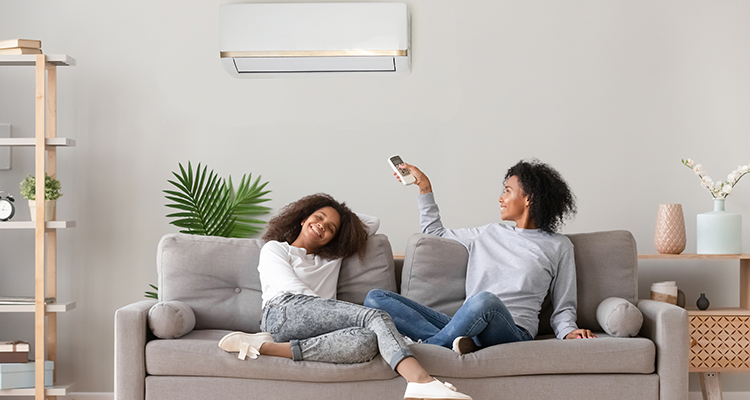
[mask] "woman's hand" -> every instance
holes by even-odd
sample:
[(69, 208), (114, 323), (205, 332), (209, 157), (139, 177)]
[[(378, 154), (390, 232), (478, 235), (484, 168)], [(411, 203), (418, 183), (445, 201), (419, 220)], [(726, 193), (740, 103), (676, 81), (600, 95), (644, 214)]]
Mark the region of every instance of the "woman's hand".
[[(420, 188), (420, 194), (432, 193), (431, 183), (426, 175), (417, 167), (410, 164), (405, 163), (398, 166), (398, 168), (403, 168), (409, 170), (410, 174), (415, 177), (415, 184)], [(400, 183), (401, 182), (400, 178), (394, 171), (394, 175)]]
[(566, 335), (565, 339), (573, 339), (592, 338), (596, 338), (596, 337), (590, 330), (586, 329), (577, 329), (573, 331)]

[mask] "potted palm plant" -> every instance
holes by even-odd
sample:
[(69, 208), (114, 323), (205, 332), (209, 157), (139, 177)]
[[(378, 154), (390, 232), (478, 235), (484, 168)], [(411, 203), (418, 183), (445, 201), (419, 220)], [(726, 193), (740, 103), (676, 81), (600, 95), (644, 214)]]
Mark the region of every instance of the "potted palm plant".
[[(45, 221), (49, 221), (53, 219), (57, 199), (62, 196), (61, 189), (61, 185), (59, 181), (53, 177), (45, 173), (45, 183), (44, 187), (45, 197)], [(29, 206), (31, 214), (31, 220), (36, 221), (36, 180), (34, 175), (29, 175), (20, 183), (21, 195), (29, 201)]]
[(168, 214), (166, 218), (177, 218), (170, 223), (182, 229), (180, 233), (209, 236), (217, 236), (239, 238), (247, 238), (260, 233), (266, 222), (253, 217), (270, 213), (270, 208), (259, 205), (271, 199), (263, 197), (271, 191), (264, 190), (268, 182), (260, 184), (260, 175), (253, 183), (251, 175), (244, 175), (236, 190), (230, 176), (228, 181), (219, 177), (212, 169), (210, 172), (199, 164), (194, 172), (191, 162), (188, 162), (187, 170), (179, 163), (180, 173), (172, 172), (177, 179), (167, 181), (178, 190), (164, 190), (165, 197), (173, 203), (165, 205), (179, 212)]
[[(164, 190), (166, 199), (170, 201), (166, 206), (177, 211), (166, 216), (175, 219), (169, 222), (179, 228), (181, 233), (197, 235), (239, 238), (248, 238), (260, 234), (266, 221), (254, 218), (269, 213), (270, 209), (260, 204), (271, 200), (265, 196), (271, 191), (264, 189), (269, 182), (260, 183), (260, 175), (253, 182), (252, 174), (244, 175), (236, 189), (230, 176), (228, 181), (199, 163), (195, 170), (189, 161), (186, 169), (179, 163), (180, 173), (172, 172), (176, 180), (167, 180), (176, 190)], [(158, 299), (158, 287), (150, 283), (151, 291), (147, 291), (144, 297)]]

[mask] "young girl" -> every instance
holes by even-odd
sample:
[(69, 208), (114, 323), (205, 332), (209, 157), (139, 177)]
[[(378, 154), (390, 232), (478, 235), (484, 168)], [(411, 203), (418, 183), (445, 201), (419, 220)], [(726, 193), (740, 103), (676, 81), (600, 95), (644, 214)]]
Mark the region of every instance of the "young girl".
[(221, 339), (219, 346), (227, 352), (239, 352), (242, 360), (247, 353), (252, 358), (263, 355), (289, 358), (296, 361), (315, 361), (335, 363), (354, 363), (367, 362), (380, 353), (393, 369), (408, 381), (404, 399), (471, 399), (448, 384), (444, 384), (433, 378), (422, 368), (397, 330), (387, 313), (351, 303), (335, 300), (338, 275), (343, 258), (356, 254), (362, 256), (365, 250), (368, 233), (373, 234), (380, 223), (376, 218), (356, 215), (346, 205), (323, 193), (305, 197), (283, 208), (278, 216), (270, 220), (268, 232), (262, 238), (268, 242), (261, 249), (259, 265), (263, 305), (261, 328), (263, 332), (252, 334), (233, 332)]

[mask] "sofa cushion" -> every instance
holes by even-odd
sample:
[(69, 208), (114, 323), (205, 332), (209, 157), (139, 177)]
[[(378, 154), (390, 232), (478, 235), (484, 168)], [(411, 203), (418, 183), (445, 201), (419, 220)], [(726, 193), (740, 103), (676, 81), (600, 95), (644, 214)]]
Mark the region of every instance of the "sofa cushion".
[[(179, 234), (166, 234), (159, 243), (157, 254), (157, 265), (159, 296), (160, 301), (182, 301), (195, 312), (195, 329), (222, 329), (257, 332), (261, 315), (261, 287), (257, 268), (260, 250), (264, 242), (259, 239), (240, 239)], [(337, 289), (340, 299), (361, 304), (369, 290), (375, 288), (395, 290), (395, 273), (390, 243), (385, 235), (378, 234), (368, 237), (365, 259), (354, 256), (343, 260)]]
[(402, 271), (401, 288), (401, 294), (424, 305), (451, 316), (458, 310), (465, 300), (465, 289), (466, 271), (468, 260), (468, 252), (464, 246), (457, 241), (426, 234), (415, 234), (410, 237), (407, 243)]
[(179, 301), (164, 301), (156, 304), (149, 309), (148, 318), (149, 327), (155, 336), (162, 339), (175, 339), (183, 336), (191, 331), (195, 325), (195, 315), (189, 305)]
[(387, 380), (398, 376), (379, 355), (369, 362), (354, 364), (335, 364), (319, 362), (296, 362), (285, 358), (261, 356), (256, 359), (242, 361), (237, 358), (237, 353), (228, 353), (218, 347), (219, 340), (230, 331), (223, 330), (195, 330), (177, 340), (152, 340), (147, 343), (145, 351), (146, 371), (148, 375), (175, 376), (198, 376), (232, 378), (245, 378), (313, 382), (327, 382)]
[(643, 321), (643, 316), (639, 309), (634, 305), (626, 300), (616, 297), (611, 297), (602, 301), (597, 309), (597, 320), (606, 333), (612, 336), (619, 337), (632, 337), (637, 335), (641, 328)]
[(622, 298), (634, 304), (638, 303), (638, 269), (637, 248), (635, 239), (629, 231), (612, 231), (574, 234), (567, 235), (574, 245), (577, 275), (578, 301), (578, 327), (599, 331), (602, 330), (596, 318), (596, 310), (601, 301), (609, 297), (617, 297)]
[[(596, 319), (596, 310), (601, 301), (609, 297), (620, 297), (634, 304), (637, 300), (637, 252), (635, 239), (629, 231), (608, 231), (567, 235), (573, 243), (577, 272), (578, 326), (596, 331), (603, 331)], [(465, 300), (465, 278), (468, 253), (465, 247), (456, 241), (425, 234), (416, 234), (409, 238), (406, 249), (402, 274), (401, 293), (407, 297), (452, 316)], [(548, 321), (552, 312), (550, 302), (546, 298), (540, 313), (539, 335), (553, 333)]]
[[(421, 364), (430, 374), (443, 377), (476, 378), (554, 374), (608, 374), (625, 373), (646, 374), (654, 372), (655, 358), (655, 348), (652, 341), (642, 338), (612, 338), (603, 333), (597, 333), (598, 339), (567, 340), (547, 339), (497, 345), (461, 356), (449, 349), (428, 344), (414, 344), (410, 347)], [(338, 382), (372, 380), (386, 380), (397, 376), (380, 356), (366, 363), (354, 364), (334, 364), (319, 362), (297, 362), (282, 358), (261, 356), (254, 360), (242, 361), (237, 359), (237, 354), (224, 352), (216, 343), (229, 331), (215, 330), (194, 330), (180, 339), (172, 340), (151, 340), (146, 346), (146, 370), (149, 375), (174, 376), (196, 376), (265, 379), (284, 381), (325, 382)]]
[(264, 242), (258, 239), (234, 239), (218, 237), (181, 234), (170, 234), (164, 236), (160, 241), (157, 254), (157, 265), (159, 296), (160, 301), (178, 300), (185, 303), (193, 309), (196, 319), (195, 329), (225, 329), (258, 332), (261, 312), (261, 288), (257, 270), (259, 252)]
[(597, 338), (589, 339), (560, 340), (553, 337), (546, 339), (509, 343), (490, 347), (461, 356), (449, 349), (433, 345), (417, 344), (410, 346), (415, 356), (430, 374), (439, 376), (465, 378), (558, 374), (611, 374), (624, 373), (647, 374), (654, 372), (656, 350), (653, 342), (645, 338), (612, 338), (604, 333), (596, 332)]
[(364, 258), (354, 255), (344, 259), (340, 270), (337, 289), (337, 299), (362, 305), (368, 292), (375, 288), (397, 291), (395, 271), (392, 249), (387, 237), (381, 233), (369, 237)]

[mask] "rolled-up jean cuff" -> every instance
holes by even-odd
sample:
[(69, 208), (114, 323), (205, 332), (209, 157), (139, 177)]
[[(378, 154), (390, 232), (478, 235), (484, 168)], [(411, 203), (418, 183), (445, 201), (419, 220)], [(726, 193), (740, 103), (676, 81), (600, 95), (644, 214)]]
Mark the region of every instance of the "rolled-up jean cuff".
[(393, 356), (390, 361), (390, 367), (395, 371), (398, 364), (403, 360), (408, 357), (412, 357), (414, 356), (410, 349), (406, 348), (400, 351)]
[(303, 360), (302, 355), (301, 346), (300, 348), (299, 340), (295, 339), (294, 340), (290, 340), (291, 349), (292, 353), (292, 359), (295, 361), (301, 361)]

